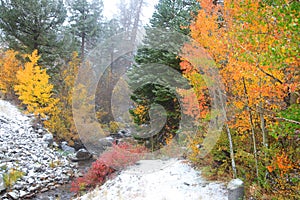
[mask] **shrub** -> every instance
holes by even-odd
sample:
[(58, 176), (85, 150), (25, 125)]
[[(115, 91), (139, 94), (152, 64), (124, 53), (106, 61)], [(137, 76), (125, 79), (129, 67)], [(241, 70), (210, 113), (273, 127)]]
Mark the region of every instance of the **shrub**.
[(117, 122), (113, 121), (112, 120), (109, 124), (109, 131), (112, 133), (117, 133), (119, 129), (119, 126)]
[(10, 189), (18, 179), (22, 178), (24, 174), (22, 171), (19, 171), (15, 169), (11, 169), (7, 174), (4, 174), (3, 179), (6, 186), (6, 187)]
[(115, 172), (133, 164), (142, 158), (146, 151), (146, 147), (136, 146), (129, 143), (121, 143), (119, 144), (113, 144), (113, 146), (105, 152), (93, 163), (91, 167), (86, 174), (82, 177), (77, 178), (76, 180), (72, 182), (71, 191), (76, 193), (89, 190), (95, 188), (96, 186), (104, 184), (106, 180), (112, 177)]

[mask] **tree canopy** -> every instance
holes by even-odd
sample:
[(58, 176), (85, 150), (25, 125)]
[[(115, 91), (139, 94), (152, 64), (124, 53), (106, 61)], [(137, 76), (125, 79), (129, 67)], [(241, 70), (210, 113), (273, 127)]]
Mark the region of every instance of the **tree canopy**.
[(42, 61), (46, 61), (50, 60), (53, 61), (58, 54), (58, 50), (61, 45), (59, 38), (57, 36), (61, 26), (64, 22), (67, 16), (67, 13), (62, 0), (30, 0), (26, 1), (20, 0), (1, 0), (0, 5), (0, 27), (4, 33), (5, 40), (9, 48), (25, 53), (30, 53), (34, 50), (37, 50), (42, 56)]

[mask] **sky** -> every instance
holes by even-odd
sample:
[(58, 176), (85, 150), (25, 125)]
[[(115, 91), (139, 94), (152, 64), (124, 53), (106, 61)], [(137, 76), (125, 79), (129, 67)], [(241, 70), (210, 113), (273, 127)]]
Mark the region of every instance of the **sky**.
[[(104, 16), (108, 18), (112, 18), (113, 16), (117, 14), (118, 10), (117, 11), (117, 6), (116, 6), (119, 1), (125, 1), (123, 0), (103, 0), (104, 5), (104, 9), (103, 12)], [(159, 0), (146, 0), (147, 4), (143, 9), (143, 16), (142, 18), (143, 24), (146, 24), (151, 17), (153, 12), (154, 12), (154, 5), (156, 5), (158, 1)]]

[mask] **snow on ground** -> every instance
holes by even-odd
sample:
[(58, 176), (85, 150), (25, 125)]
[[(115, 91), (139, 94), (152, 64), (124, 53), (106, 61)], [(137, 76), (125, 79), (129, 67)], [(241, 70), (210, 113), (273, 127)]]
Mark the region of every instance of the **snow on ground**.
[(106, 182), (105, 184), (80, 198), (82, 200), (141, 200), (227, 200), (227, 191), (224, 184), (206, 181), (201, 177), (200, 172), (195, 170), (184, 161), (172, 159), (167, 161), (155, 160), (143, 160), (123, 171), (115, 178)]
[[(31, 122), (35, 118), (24, 115), (15, 106), (8, 102), (0, 100), (0, 200), (19, 199), (31, 199), (37, 194), (60, 187), (64, 184), (68, 183), (71, 178), (78, 173), (75, 163), (71, 163), (66, 156), (52, 148), (49, 148), (49, 142), (52, 138), (47, 130), (40, 126), (34, 126)], [(3, 177), (13, 170), (17, 170), (23, 172), (23, 176), (19, 179), (10, 187), (5, 187)], [(50, 195), (48, 199), (52, 199)]]
[(23, 122), (27, 121), (26, 124), (29, 123), (30, 119), (21, 113), (16, 106), (14, 106), (10, 103), (6, 101), (0, 99), (0, 118), (1, 116), (12, 121), (20, 121), (21, 123), (25, 123)]

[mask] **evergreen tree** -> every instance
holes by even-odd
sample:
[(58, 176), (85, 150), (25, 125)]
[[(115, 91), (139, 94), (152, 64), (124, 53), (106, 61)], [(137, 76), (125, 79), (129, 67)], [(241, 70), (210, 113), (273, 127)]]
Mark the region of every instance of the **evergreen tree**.
[(97, 43), (99, 39), (101, 32), (101, 24), (102, 16), (103, 4), (102, 0), (94, 0), (90, 2), (86, 0), (74, 0), (70, 5), (70, 11), (71, 15), (70, 18), (71, 30), (75, 36), (75, 38), (80, 44), (81, 58), (84, 58), (85, 52), (89, 49), (94, 48)]
[(106, 52), (106, 57), (109, 57), (111, 63), (110, 64), (99, 82), (99, 86), (96, 95), (96, 109), (99, 114), (99, 120), (103, 123), (108, 123), (115, 117), (113, 117), (111, 101), (114, 87), (115, 87), (120, 78), (125, 72), (132, 64), (133, 58), (133, 54), (131, 51), (122, 57), (117, 56), (119, 50), (118, 48), (119, 44), (116, 44), (122, 41), (127, 42), (128, 46), (134, 47), (136, 46), (137, 32), (138, 28), (141, 23), (141, 18), (144, 4), (146, 0), (131, 0), (129, 1), (120, 1), (118, 7), (119, 13), (117, 17), (105, 23), (103, 30), (101, 39), (106, 42), (101, 43), (101, 50), (97, 53), (102, 52)]
[[(155, 136), (153, 144), (158, 147), (162, 144), (166, 143), (167, 139), (175, 136), (178, 129), (181, 116), (180, 111), (180, 105), (176, 96), (176, 87), (184, 87), (186, 82), (180, 73), (180, 65), (179, 49), (186, 39), (181, 35), (189, 35), (189, 29), (188, 27), (199, 8), (199, 3), (195, 0), (160, 0), (150, 21), (150, 25), (146, 27), (146, 36), (141, 47), (139, 48), (135, 57), (136, 64), (129, 70), (128, 74), (130, 87), (135, 90), (131, 98), (136, 104), (136, 108), (130, 112), (134, 117), (136, 122), (140, 123), (144, 123), (150, 119), (149, 112), (151, 104), (159, 104), (165, 108), (167, 116), (167, 120), (163, 129)], [(143, 112), (136, 112), (136, 110), (142, 108)], [(178, 73), (174, 74), (175, 69)], [(164, 42), (166, 41), (175, 41), (173, 42)]]
[(37, 49), (42, 56), (41, 61), (48, 63), (49, 61), (53, 61), (58, 54), (59, 56), (59, 49), (62, 45), (59, 41), (57, 35), (59, 31), (59, 28), (65, 20), (66, 16), (66, 10), (62, 0), (0, 0), (0, 28), (4, 34), (4, 39), (10, 48), (23, 53), (30, 53)]

